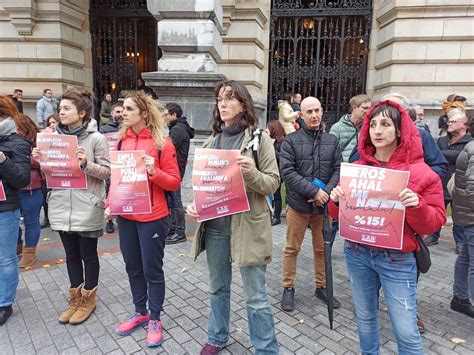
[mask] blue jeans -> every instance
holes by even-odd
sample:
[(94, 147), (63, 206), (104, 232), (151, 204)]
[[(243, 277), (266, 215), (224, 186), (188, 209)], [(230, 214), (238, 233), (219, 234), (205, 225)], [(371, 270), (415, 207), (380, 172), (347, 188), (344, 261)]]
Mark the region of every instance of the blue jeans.
[(416, 261), (413, 253), (403, 253), (394, 251), (370, 249), (362, 245), (346, 241), (344, 247), (344, 252), (352, 289), (352, 294), (359, 336), (360, 346), (362, 354), (379, 354), (379, 330), (377, 314), (380, 288), (382, 288), (391, 322), (392, 328), (396, 338), (399, 354), (423, 354), (423, 346), (416, 321), (416, 302), (417, 274)]
[(20, 194), (23, 217), (24, 217), (25, 233), (25, 247), (29, 248), (33, 248), (37, 246), (40, 236), (41, 232), (40, 219), (40, 212), (43, 202), (43, 195), (42, 190), (42, 188), (31, 190), (21, 190)]
[[(456, 245), (462, 245), (464, 241), (463, 232), (463, 227), (458, 225), (453, 224), (452, 228), (453, 236)], [(441, 228), (437, 230), (431, 235), (437, 240), (439, 240), (440, 236)], [(451, 206), (452, 206), (452, 202), (450, 201), (446, 201), (445, 199), (445, 207), (446, 209), (451, 202)]]
[(454, 276), (453, 295), (461, 299), (465, 300), (470, 298), (474, 301), (474, 226), (466, 226), (464, 229), (464, 242), (459, 255), (455, 263)]
[(18, 258), (16, 252), (18, 237), (18, 232), (20, 220), (20, 209), (15, 210), (0, 212), (0, 307), (3, 307), (12, 305), (15, 299), (19, 278)]
[[(230, 235), (211, 229), (207, 229), (204, 234), (210, 281), (210, 297), (211, 309), (208, 327), (208, 343), (215, 346), (224, 347), (229, 338), (230, 304), (230, 287), (232, 279), (232, 267), (230, 261)], [(257, 354), (279, 354), (279, 349), (275, 334), (274, 320), (271, 305), (268, 299), (265, 286), (265, 279), (266, 265), (240, 267), (241, 276), (243, 281), (244, 295), (247, 307), (247, 312), (251, 341)]]

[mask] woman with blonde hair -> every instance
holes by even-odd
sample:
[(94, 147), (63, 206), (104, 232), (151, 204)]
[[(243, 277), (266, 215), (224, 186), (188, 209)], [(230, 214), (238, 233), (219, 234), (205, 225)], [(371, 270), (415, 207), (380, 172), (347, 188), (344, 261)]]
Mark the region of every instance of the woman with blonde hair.
[[(119, 230), (120, 247), (125, 262), (135, 308), (135, 312), (130, 315), (129, 319), (118, 325), (115, 331), (120, 335), (128, 335), (142, 325), (148, 324), (146, 344), (151, 348), (162, 344), (163, 336), (160, 315), (163, 308), (165, 293), (165, 281), (163, 269), (163, 263), (165, 240), (169, 225), (169, 211), (165, 191), (174, 191), (178, 189), (181, 182), (174, 144), (169, 139), (165, 139), (164, 107), (142, 92), (128, 95), (124, 102), (123, 121), (116, 150), (142, 150), (146, 152), (143, 158), (147, 170), (149, 191), (151, 198), (151, 213), (145, 214), (119, 215), (117, 219)], [(111, 218), (110, 209), (106, 209), (106, 218)]]

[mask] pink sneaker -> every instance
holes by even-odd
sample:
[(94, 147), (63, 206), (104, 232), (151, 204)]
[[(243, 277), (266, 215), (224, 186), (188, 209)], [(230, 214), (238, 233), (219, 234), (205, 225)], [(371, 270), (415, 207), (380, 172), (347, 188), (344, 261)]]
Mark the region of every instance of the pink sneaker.
[(162, 324), (162, 322), (157, 320), (149, 320), (148, 325), (148, 330), (146, 343), (148, 347), (156, 347), (160, 345), (163, 341)]
[(131, 315), (130, 316), (128, 320), (118, 325), (115, 329), (116, 333), (123, 336), (131, 334), (134, 331), (139, 327), (144, 325), (148, 322), (150, 317), (150, 313), (149, 312), (145, 315), (141, 315), (140, 313), (135, 313)]

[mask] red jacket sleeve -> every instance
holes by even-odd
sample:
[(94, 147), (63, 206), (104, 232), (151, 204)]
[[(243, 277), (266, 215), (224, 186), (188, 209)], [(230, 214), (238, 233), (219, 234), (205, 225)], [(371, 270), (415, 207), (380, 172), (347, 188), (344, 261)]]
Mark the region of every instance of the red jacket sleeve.
[(333, 218), (334, 220), (338, 220), (339, 216), (339, 206), (331, 200), (330, 199), (328, 206), (328, 212), (332, 219)]
[[(425, 188), (421, 191), (417, 192), (419, 199), (419, 205), (416, 207), (406, 207), (405, 218), (407, 223), (418, 235), (427, 235), (431, 234), (444, 225), (446, 221), (446, 214), (444, 200), (443, 189), (440, 178), (436, 175), (436, 178), (430, 179), (427, 183)], [(408, 186), (414, 191), (416, 191), (415, 187)]]
[(161, 189), (169, 191), (176, 191), (180, 187), (181, 181), (176, 155), (176, 151), (174, 146), (168, 138), (162, 148), (161, 156), (158, 160), (158, 157), (155, 158), (155, 172), (153, 175), (149, 176), (149, 180), (154, 184), (160, 187)]

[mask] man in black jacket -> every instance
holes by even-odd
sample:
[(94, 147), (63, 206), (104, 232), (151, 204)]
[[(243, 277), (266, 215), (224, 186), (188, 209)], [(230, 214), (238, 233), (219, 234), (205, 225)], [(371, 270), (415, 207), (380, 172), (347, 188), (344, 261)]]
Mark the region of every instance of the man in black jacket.
[(120, 125), (123, 119), (122, 115), (124, 110), (123, 105), (121, 102), (116, 102), (111, 108), (111, 116), (107, 124), (100, 127), (100, 133), (104, 134), (109, 133), (113, 133), (118, 132), (119, 128)]
[[(183, 116), (182, 108), (177, 103), (169, 103), (166, 105), (165, 118), (169, 128), (169, 135), (176, 149), (178, 165), (181, 179), (184, 177), (190, 145), (190, 141), (194, 136), (194, 129), (188, 125), (187, 118)], [(170, 227), (165, 242), (168, 244), (174, 244), (186, 241), (185, 230), (185, 212), (182, 204), (181, 195), (181, 188), (174, 193), (173, 204), (171, 214)]]
[[(445, 204), (446, 206), (451, 203), (452, 199), (447, 189), (447, 184), (452, 175), (455, 171), (456, 167), (456, 160), (466, 144), (470, 142), (472, 138), (468, 131), (468, 119), (465, 113), (460, 109), (456, 108), (448, 111), (448, 132), (446, 136), (440, 137), (437, 143), (441, 151), (448, 162), (448, 172), (442, 179)], [(463, 234), (462, 227), (454, 223), (453, 224), (453, 235), (456, 245), (455, 252), (459, 254), (463, 240)], [(433, 234), (424, 239), (426, 245), (430, 246), (433, 245), (438, 244), (441, 228)]]
[[(314, 258), (314, 267), (316, 291), (315, 295), (327, 304), (327, 295), (325, 285), (325, 275), (324, 252), (322, 229), (323, 221), (323, 205), (328, 202), (330, 193), (339, 180), (340, 166), (342, 158), (337, 137), (324, 131), (321, 125), (323, 110), (318, 99), (309, 96), (301, 102), (301, 114), (304, 122), (302, 128), (288, 135), (284, 140), (281, 146), (280, 157), (280, 169), (282, 178), (286, 185), (287, 219), (287, 230), (283, 261), (283, 284), (284, 290), (281, 304), (282, 310), (289, 311), (294, 310), (294, 299), (297, 259), (308, 223), (312, 226), (312, 239)], [(340, 307), (340, 303), (334, 298), (334, 308)]]

